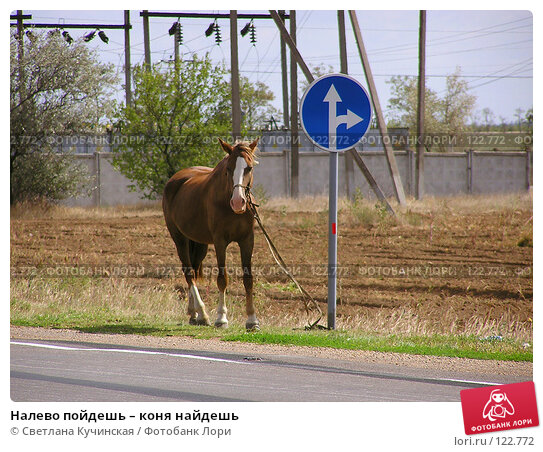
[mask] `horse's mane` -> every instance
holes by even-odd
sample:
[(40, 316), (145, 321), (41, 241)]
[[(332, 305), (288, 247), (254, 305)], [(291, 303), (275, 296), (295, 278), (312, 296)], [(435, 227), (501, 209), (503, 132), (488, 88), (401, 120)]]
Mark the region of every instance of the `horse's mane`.
[(243, 151), (245, 151), (252, 165), (256, 165), (259, 163), (256, 157), (259, 149), (256, 146), (252, 151), (250, 148), (250, 142), (242, 140), (236, 140), (233, 145), (233, 147), (239, 146)]

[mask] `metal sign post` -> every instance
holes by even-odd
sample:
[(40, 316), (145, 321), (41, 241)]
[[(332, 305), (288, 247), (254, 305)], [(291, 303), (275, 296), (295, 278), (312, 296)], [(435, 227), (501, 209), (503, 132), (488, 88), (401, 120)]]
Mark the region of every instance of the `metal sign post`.
[(328, 297), (327, 324), (329, 329), (336, 329), (336, 306), (337, 266), (337, 208), (338, 186), (338, 152), (330, 150), (329, 163), (329, 220), (328, 243)]
[(330, 153), (329, 166), (329, 218), (328, 241), (328, 329), (336, 329), (337, 246), (338, 156), (339, 152), (351, 149), (365, 134), (369, 128), (372, 116), (371, 104), (367, 92), (359, 82), (352, 77), (342, 74), (330, 74), (317, 79), (308, 88), (301, 99), (300, 113), (301, 125), (308, 138), (318, 147)]

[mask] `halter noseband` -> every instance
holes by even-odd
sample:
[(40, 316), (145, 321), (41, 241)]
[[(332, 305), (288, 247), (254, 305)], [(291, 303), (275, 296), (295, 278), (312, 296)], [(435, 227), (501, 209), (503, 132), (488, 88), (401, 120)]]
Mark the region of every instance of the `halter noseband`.
[(239, 187), (243, 189), (246, 197), (249, 198), (250, 194), (250, 189), (252, 188), (248, 185), (239, 184), (235, 184), (233, 187), (233, 189), (234, 191), (236, 187)]
[(260, 207), (258, 206), (260, 205), (255, 203), (252, 197), (251, 188), (249, 185), (235, 184), (233, 188), (234, 190), (236, 187), (240, 187), (244, 190), (246, 198), (246, 201), (250, 208), (253, 213), (255, 213), (255, 207)]

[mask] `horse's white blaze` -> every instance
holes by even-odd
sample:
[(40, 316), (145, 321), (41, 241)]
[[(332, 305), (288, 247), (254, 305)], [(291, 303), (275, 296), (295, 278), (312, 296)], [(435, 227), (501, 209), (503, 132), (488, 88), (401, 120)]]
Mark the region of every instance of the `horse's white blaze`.
[(248, 165), (244, 158), (240, 156), (236, 161), (236, 165), (233, 176), (233, 181), (234, 185), (239, 185), (234, 188), (231, 200), (231, 204), (233, 209), (237, 212), (245, 210), (245, 199), (244, 190), (242, 186), (247, 186), (248, 180), (249, 174), (245, 175), (245, 170)]

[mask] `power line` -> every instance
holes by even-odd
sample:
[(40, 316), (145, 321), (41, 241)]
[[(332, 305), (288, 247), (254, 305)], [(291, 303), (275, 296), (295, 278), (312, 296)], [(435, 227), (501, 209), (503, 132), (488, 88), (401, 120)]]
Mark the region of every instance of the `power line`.
[[(485, 78), (492, 78), (496, 79), (501, 78), (532, 79), (533, 79), (533, 75), (513, 75), (509, 76), (489, 75), (463, 75), (462, 73), (461, 78), (474, 78), (478, 79)], [(377, 77), (392, 77), (396, 76), (403, 77), (417, 77), (417, 74), (409, 74), (387, 73), (378, 74), (380, 73), (372, 74)], [(446, 78), (451, 76), (451, 74), (427, 74), (426, 77), (429, 78)], [(280, 74), (280, 71), (272, 71), (274, 70), (266, 71), (262, 70), (261, 73), (274, 74)], [(247, 69), (240, 69), (240, 72), (249, 73), (255, 73), (256, 71), (251, 70)], [(365, 74), (359, 73), (354, 73), (354, 72), (350, 75), (357, 76), (362, 76)]]
[[(384, 47), (371, 50), (370, 52), (372, 56), (389, 53), (401, 53), (410, 50), (415, 50), (418, 48), (418, 44), (404, 44), (398, 45)], [(442, 42), (438, 42), (458, 35), (457, 34), (446, 37), (433, 39), (434, 40), (428, 40), (427, 45), (430, 46), (443, 45), (462, 41), (472, 39), (474, 39), (494, 34), (502, 33), (504, 31), (492, 31), (478, 35), (465, 37), (458, 39)], [(305, 58), (308, 60), (313, 60), (320, 59), (321, 61), (329, 59), (337, 59), (336, 53), (331, 55), (324, 55)], [(472, 31), (469, 33), (474, 33), (491, 28), (511, 23), (512, 22), (504, 22), (506, 23), (497, 24), (491, 27), (487, 27)], [(355, 57), (358, 55), (354, 52), (347, 55), (350, 57)], [(527, 25), (514, 28), (525, 28)], [(416, 56), (412, 58), (417, 58)]]
[[(529, 42), (533, 44), (533, 39), (526, 39), (528, 40), (523, 40), (511, 42), (488, 46), (480, 46), (478, 47), (451, 51), (436, 53), (426, 56), (428, 57), (443, 56), (464, 53), (474, 52), (482, 50), (495, 49), (506, 48), (512, 45), (520, 44)], [(391, 59), (379, 60), (374, 60), (373, 63), (386, 63), (400, 61), (410, 60), (418, 58), (416, 55), (411, 57), (395, 58)], [(513, 51), (513, 48), (508, 49)]]
[[(468, 90), (469, 89), (473, 89), (490, 84), (491, 83), (507, 78), (517, 78), (514, 74), (528, 69), (524, 67), (520, 68), (515, 70), (508, 74), (494, 78), (493, 80), (489, 80), (485, 82), (478, 84), (479, 85), (469, 86)], [(532, 64), (533, 63), (530, 63), (525, 66), (528, 66)]]

